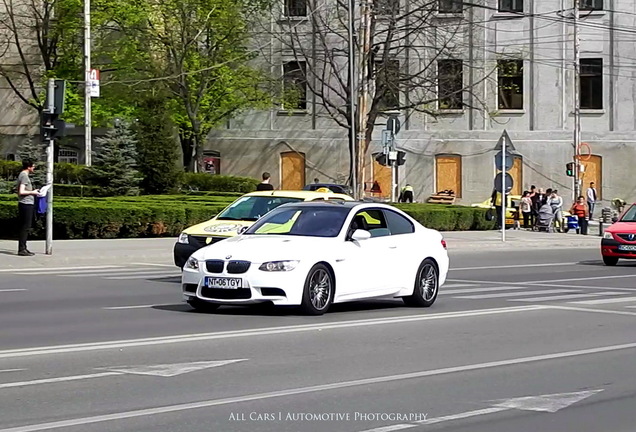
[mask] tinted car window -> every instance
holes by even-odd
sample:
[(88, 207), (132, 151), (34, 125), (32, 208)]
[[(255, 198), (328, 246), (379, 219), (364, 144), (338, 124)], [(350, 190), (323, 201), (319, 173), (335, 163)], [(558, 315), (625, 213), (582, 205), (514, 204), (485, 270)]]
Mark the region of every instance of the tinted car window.
[(390, 234), (383, 212), (379, 210), (365, 210), (357, 213), (352, 222), (352, 228), (350, 231), (357, 229), (365, 230), (370, 232), (372, 238), (391, 235)]
[(387, 219), (388, 225), (391, 235), (405, 234), (414, 232), (414, 227), (412, 223), (408, 219), (397, 213), (392, 211), (384, 211)]
[(636, 222), (636, 205), (632, 205), (624, 214), (620, 220), (622, 222)]
[(246, 231), (244, 235), (289, 235), (319, 237), (336, 237), (340, 232), (349, 211), (347, 208), (334, 206), (333, 208), (321, 207), (287, 207), (274, 210), (261, 219)]
[(238, 220), (255, 221), (277, 207), (284, 204), (303, 201), (301, 198), (276, 197), (270, 196), (249, 196), (242, 197), (233, 203), (216, 218), (219, 220)]

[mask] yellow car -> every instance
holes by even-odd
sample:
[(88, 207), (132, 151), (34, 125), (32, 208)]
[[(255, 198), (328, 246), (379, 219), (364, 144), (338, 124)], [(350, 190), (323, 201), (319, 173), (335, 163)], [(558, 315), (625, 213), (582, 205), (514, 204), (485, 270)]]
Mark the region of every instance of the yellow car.
[(283, 204), (303, 201), (334, 200), (354, 201), (353, 197), (343, 194), (339, 194), (328, 191), (323, 192), (313, 191), (260, 191), (246, 194), (240, 197), (212, 219), (188, 228), (181, 233), (174, 247), (174, 264), (182, 268), (192, 253), (201, 248), (211, 244), (239, 234), (268, 212)]

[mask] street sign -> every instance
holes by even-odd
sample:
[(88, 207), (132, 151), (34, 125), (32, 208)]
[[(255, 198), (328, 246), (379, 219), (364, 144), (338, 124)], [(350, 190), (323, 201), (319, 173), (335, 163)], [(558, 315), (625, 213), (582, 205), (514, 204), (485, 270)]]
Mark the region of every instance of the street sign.
[(393, 135), (395, 135), (400, 132), (401, 124), (397, 115), (391, 115), (387, 120), (387, 129), (391, 131), (392, 131)]
[(502, 151), (504, 145), (504, 141), (505, 139), (505, 144), (507, 151), (516, 152), (516, 150), (506, 130), (504, 130), (497, 143), (495, 147), (495, 151), (496, 150)]
[(96, 69), (91, 69), (89, 78), (90, 92), (91, 97), (100, 97), (100, 71)]
[[(506, 165), (505, 166), (505, 171), (509, 171), (512, 167), (514, 162), (512, 153), (506, 152), (505, 161)], [(499, 151), (495, 156), (495, 161), (496, 169), (500, 171), (502, 171), (502, 158), (503, 156), (501, 151)]]
[[(494, 188), (495, 188), (497, 192), (501, 193), (502, 191), (502, 173), (498, 173), (494, 181)], [(514, 184), (513, 178), (510, 174), (506, 173), (505, 176), (506, 189), (506, 193), (509, 193), (512, 188)]]
[(390, 147), (392, 143), (392, 134), (390, 130), (383, 130), (382, 133), (382, 146), (386, 148)]

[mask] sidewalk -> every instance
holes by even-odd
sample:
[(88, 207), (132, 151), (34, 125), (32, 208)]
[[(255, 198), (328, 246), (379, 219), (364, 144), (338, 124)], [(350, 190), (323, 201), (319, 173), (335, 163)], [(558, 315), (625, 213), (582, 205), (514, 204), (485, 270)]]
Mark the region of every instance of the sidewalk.
[[(0, 269), (51, 267), (95, 266), (140, 263), (149, 263), (165, 265), (173, 265), (173, 248), (176, 238), (151, 238), (145, 239), (66, 240), (54, 240), (53, 245), (53, 255), (45, 255), (45, 241), (29, 241), (29, 249), (37, 255), (30, 257), (21, 257), (16, 255), (17, 241), (0, 240)], [(590, 228), (590, 234), (586, 236), (578, 235), (573, 232), (567, 234), (538, 232), (519, 230), (506, 230), (506, 242), (501, 242), (501, 231), (463, 231), (443, 232), (450, 253), (466, 253), (480, 250), (563, 249), (588, 248), (598, 248), (600, 244), (598, 233), (598, 225)]]

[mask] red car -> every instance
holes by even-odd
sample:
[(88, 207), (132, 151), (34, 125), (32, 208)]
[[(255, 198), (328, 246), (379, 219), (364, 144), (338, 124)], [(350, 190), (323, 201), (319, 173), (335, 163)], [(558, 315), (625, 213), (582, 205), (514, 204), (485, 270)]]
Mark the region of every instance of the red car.
[(605, 265), (613, 266), (618, 263), (619, 258), (630, 259), (636, 259), (636, 203), (630, 206), (620, 217), (614, 224), (605, 229), (601, 245), (601, 252)]

